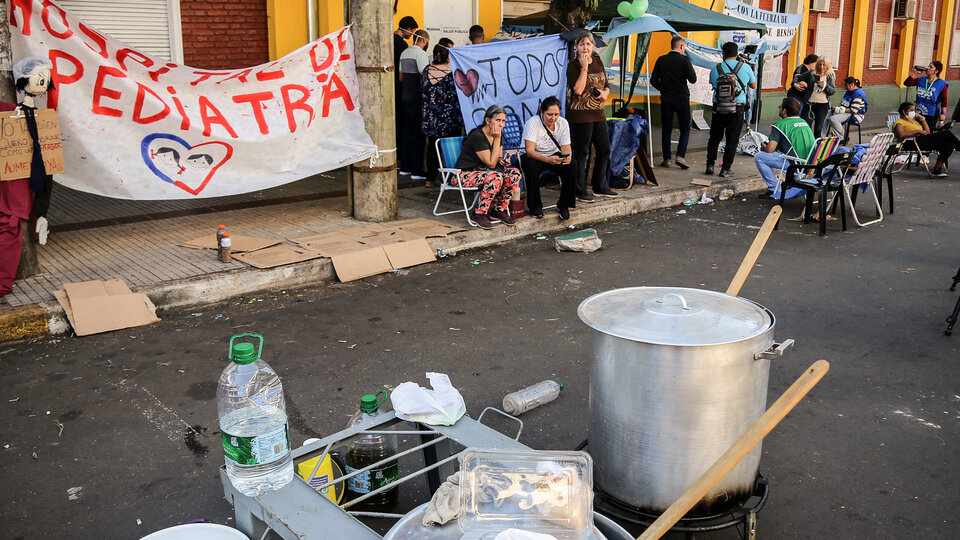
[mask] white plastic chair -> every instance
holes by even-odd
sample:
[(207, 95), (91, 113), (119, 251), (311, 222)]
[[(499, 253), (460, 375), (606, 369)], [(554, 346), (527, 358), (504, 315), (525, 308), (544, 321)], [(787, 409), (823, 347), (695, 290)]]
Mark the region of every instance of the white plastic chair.
[[(435, 216), (447, 215), (460, 212), (460, 209), (438, 212), (439, 205), (445, 192), (455, 190), (459, 192), (462, 204), (462, 209), (470, 226), (476, 226), (470, 215), (470, 211), (475, 205), (480, 186), (466, 187), (462, 186), (459, 180), (460, 169), (455, 168), (456, 161), (460, 157), (464, 136), (439, 138), (436, 142), (436, 150), (440, 166), (439, 171), (441, 175), (440, 192), (436, 201), (433, 212)], [(468, 205), (466, 192), (473, 192), (470, 203)]]

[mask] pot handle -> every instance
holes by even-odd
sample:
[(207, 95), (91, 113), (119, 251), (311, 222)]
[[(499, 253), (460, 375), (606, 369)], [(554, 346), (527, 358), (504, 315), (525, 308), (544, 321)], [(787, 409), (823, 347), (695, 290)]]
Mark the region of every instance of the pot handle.
[(782, 356), (786, 350), (794, 346), (795, 342), (794, 339), (787, 339), (780, 343), (775, 343), (765, 350), (757, 353), (755, 353), (755, 360), (759, 360), (767, 356), (771, 357)]
[(677, 293), (666, 293), (662, 298), (656, 302), (661, 303), (659, 304), (664, 304), (667, 298), (671, 296), (675, 297), (679, 299), (684, 310), (690, 310), (684, 297)]

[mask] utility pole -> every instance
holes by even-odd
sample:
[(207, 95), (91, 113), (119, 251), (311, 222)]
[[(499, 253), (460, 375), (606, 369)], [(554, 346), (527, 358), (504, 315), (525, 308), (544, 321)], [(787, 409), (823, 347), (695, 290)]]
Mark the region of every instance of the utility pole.
[[(0, 100), (17, 103), (17, 95), (14, 85), (12, 70), (12, 56), (9, 25), (8, 24), (7, 2), (0, 2), (0, 49)], [(18, 279), (30, 277), (39, 273), (39, 268), (36, 245), (33, 239), (33, 232), (30, 219), (21, 222), (23, 238), (21, 256), (16, 277)]]
[[(380, 150), (396, 149), (394, 86), (392, 40), (393, 11), (390, 0), (365, 0), (350, 2), (350, 19), (353, 24), (354, 49), (359, 85), (361, 112), (366, 130)], [(396, 150), (382, 154), (373, 167), (368, 161), (352, 165), (352, 204), (354, 217), (358, 220), (380, 222), (396, 218), (398, 205), (396, 159)]]

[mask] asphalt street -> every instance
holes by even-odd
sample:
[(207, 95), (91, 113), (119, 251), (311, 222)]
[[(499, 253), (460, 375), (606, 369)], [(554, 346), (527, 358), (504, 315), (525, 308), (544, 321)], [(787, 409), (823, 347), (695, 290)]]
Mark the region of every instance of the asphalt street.
[[(233, 508), (224, 500), (217, 469), (223, 462), (216, 416), (215, 383), (227, 360), (227, 341), (233, 333), (256, 332), (265, 337), (264, 357), (283, 377), (293, 444), (342, 429), (363, 395), (410, 380), (425, 385), (425, 371), (448, 372), (474, 416), (512, 390), (547, 379), (560, 379), (567, 385), (556, 401), (525, 414), (521, 442), (538, 449), (573, 449), (586, 438), (592, 331), (577, 319), (577, 304), (594, 293), (625, 286), (654, 285), (725, 290), (771, 204), (752, 195), (712, 204), (666, 210), (594, 225), (605, 244), (593, 254), (556, 252), (551, 239), (528, 238), (492, 249), (459, 253), (435, 263), (350, 283), (240, 297), (224, 303), (164, 313), (159, 324), (96, 336), (44, 338), (0, 347), (0, 467), (4, 488), (0, 493), (0, 537), (15, 539), (66, 538), (135, 538), (195, 518), (231, 525)], [(831, 361), (828, 375), (764, 441), (760, 470), (770, 479), (770, 497), (759, 517), (760, 538), (954, 538), (960, 535), (958, 445), (960, 441), (960, 335), (944, 336), (945, 321), (960, 293), (947, 290), (960, 262), (960, 186), (955, 173), (952, 179), (930, 180), (912, 174), (896, 182), (897, 212), (879, 224), (842, 233), (832, 221), (828, 237), (818, 237), (815, 226), (786, 222), (773, 234), (740, 294), (769, 308), (777, 317), (776, 340), (795, 338), (797, 346), (772, 364), (769, 393), (771, 403), (817, 358)], [(403, 488), (404, 509), (425, 501), (423, 487)], [(801, 209), (794, 201), (784, 215), (794, 217)], [(729, 530), (709, 538), (735, 538)]]

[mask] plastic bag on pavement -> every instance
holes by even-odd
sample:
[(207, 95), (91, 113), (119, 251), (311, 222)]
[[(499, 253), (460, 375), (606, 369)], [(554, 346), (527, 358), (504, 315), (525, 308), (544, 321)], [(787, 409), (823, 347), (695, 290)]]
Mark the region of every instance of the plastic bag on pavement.
[(530, 532), (518, 529), (507, 529), (499, 533), (493, 540), (556, 540), (556, 537), (548, 534)]
[(426, 375), (431, 384), (432, 390), (424, 388), (412, 382), (404, 382), (397, 386), (390, 396), (391, 401), (397, 417), (409, 421), (418, 422), (430, 425), (453, 425), (466, 413), (466, 407), (462, 395), (452, 385), (449, 378), (446, 374), (429, 372)]

